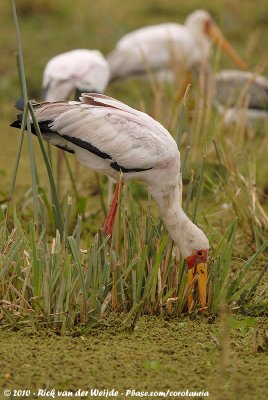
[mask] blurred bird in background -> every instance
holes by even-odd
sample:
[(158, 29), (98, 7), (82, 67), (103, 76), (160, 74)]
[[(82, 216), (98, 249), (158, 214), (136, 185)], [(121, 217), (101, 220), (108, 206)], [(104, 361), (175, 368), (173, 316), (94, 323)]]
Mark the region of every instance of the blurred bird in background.
[(57, 55), (48, 62), (44, 70), (42, 88), (42, 99), (45, 101), (67, 100), (73, 90), (75, 89), (75, 99), (79, 101), (79, 96), (84, 92), (90, 92), (103, 93), (105, 90), (109, 80), (110, 74), (109, 66), (106, 60), (99, 50), (77, 49)]
[(193, 69), (196, 72), (202, 70), (207, 64), (212, 43), (214, 42), (223, 49), (239, 68), (245, 69), (247, 66), (224, 36), (209, 13), (204, 10), (197, 10), (188, 15), (184, 25), (173, 23), (165, 23), (141, 28), (127, 34), (120, 39), (115, 48), (107, 57), (111, 71), (111, 80), (121, 79), (131, 75), (143, 76), (148, 77), (151, 73), (158, 80), (162, 80), (176, 82), (177, 87), (181, 88), (180, 92), (183, 94), (187, 86), (191, 81), (191, 73)]

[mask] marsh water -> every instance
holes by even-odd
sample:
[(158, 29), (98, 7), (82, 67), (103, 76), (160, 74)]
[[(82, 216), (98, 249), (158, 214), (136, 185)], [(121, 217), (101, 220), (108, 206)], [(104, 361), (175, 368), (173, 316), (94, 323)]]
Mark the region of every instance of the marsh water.
[[(192, 390), (204, 394), (209, 393), (209, 399), (220, 399), (267, 400), (268, 355), (265, 346), (265, 331), (268, 327), (268, 322), (261, 318), (254, 318), (255, 324), (247, 323), (246, 317), (236, 317), (235, 324), (224, 317), (216, 320), (197, 317), (195, 319), (169, 320), (153, 317), (142, 317), (133, 330), (126, 331), (110, 320), (85, 333), (79, 330), (64, 336), (60, 336), (49, 330), (34, 332), (29, 327), (16, 332), (6, 330), (1, 332), (0, 383), (1, 399), (5, 390), (28, 390), (27, 395), (15, 396), (9, 398), (75, 398), (142, 398), (138, 395), (143, 391), (186, 392), (181, 398), (194, 398), (186, 395)], [(156, 398), (166, 398), (160, 393)], [(208, 398), (204, 395), (195, 398)]]

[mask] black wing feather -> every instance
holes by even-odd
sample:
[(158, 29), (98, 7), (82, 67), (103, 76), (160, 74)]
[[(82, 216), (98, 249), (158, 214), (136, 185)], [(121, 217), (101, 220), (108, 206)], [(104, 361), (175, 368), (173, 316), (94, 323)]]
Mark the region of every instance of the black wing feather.
[[(51, 130), (50, 125), (54, 122), (50, 120), (48, 121), (42, 121), (38, 122), (39, 127), (41, 132), (45, 134), (50, 133), (58, 136), (86, 150), (103, 159), (107, 159), (112, 161), (110, 165), (114, 170), (123, 172), (124, 173), (136, 172), (140, 172), (152, 169), (154, 167), (147, 168), (141, 169), (143, 168), (126, 168), (120, 165), (116, 162), (112, 160), (112, 157), (108, 154), (100, 150), (96, 147), (89, 143), (78, 138), (66, 135), (59, 134), (57, 131)], [(22, 118), (22, 114), (17, 116), (17, 120), (13, 122), (10, 126), (17, 128), (21, 128)], [(67, 146), (56, 144), (52, 144), (57, 147), (71, 153), (75, 153), (75, 151), (66, 147)], [(36, 131), (33, 123), (31, 123), (31, 132), (36, 136)]]

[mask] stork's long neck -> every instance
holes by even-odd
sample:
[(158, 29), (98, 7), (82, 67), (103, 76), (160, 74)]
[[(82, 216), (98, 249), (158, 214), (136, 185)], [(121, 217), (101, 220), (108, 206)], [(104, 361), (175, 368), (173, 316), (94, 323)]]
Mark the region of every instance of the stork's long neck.
[(200, 233), (204, 234), (186, 215), (182, 209), (181, 204), (181, 197), (179, 185), (170, 185), (164, 189), (154, 187), (150, 187), (149, 189), (153, 197), (159, 206), (164, 223), (172, 239), (178, 246), (181, 253), (184, 258), (191, 255), (193, 244)]

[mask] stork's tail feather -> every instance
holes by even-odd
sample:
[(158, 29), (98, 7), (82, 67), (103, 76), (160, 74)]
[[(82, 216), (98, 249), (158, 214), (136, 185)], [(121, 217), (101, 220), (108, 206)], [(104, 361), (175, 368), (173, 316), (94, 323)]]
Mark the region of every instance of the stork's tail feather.
[[(17, 115), (17, 120), (11, 123), (10, 126), (10, 127), (21, 128), (22, 118), (23, 113)], [(21, 98), (16, 101), (15, 106), (16, 109), (23, 112), (25, 107), (25, 103), (23, 98)], [(30, 102), (34, 107), (39, 105), (40, 103), (37, 102), (33, 99), (34, 100), (30, 100)], [(32, 123), (31, 125), (33, 125)], [(34, 131), (33, 133), (35, 133)]]
[[(50, 123), (51, 125), (52, 121), (39, 121), (38, 123), (41, 133), (54, 133), (50, 128)], [(10, 126), (10, 127), (21, 128), (22, 120), (22, 114), (18, 114), (20, 115), (17, 115), (17, 120), (11, 123)], [(36, 135), (36, 130), (34, 125), (31, 121), (31, 132)], [(27, 130), (27, 126), (26, 125), (25, 130)]]
[[(25, 103), (23, 98), (21, 98), (17, 100), (15, 104), (15, 108), (20, 111), (23, 111), (25, 107)], [(33, 98), (31, 101), (30, 99), (30, 103), (34, 106), (36, 106), (40, 104), (41, 103), (36, 102)]]
[(17, 100), (15, 104), (15, 108), (18, 110), (23, 111), (25, 107), (24, 99), (22, 98), (21, 98)]
[[(64, 140), (60, 140), (57, 133), (52, 131), (50, 128), (50, 123), (51, 125), (52, 121), (39, 121), (38, 124), (44, 140), (48, 141), (50, 144), (50, 140), (54, 141), (53, 142), (52, 144), (57, 147), (61, 149), (70, 153), (74, 153), (74, 150), (68, 147), (68, 143)], [(21, 129), (22, 121), (22, 114), (18, 114), (20, 115), (17, 115), (17, 120), (16, 120), (10, 124), (10, 127)], [(31, 132), (35, 135), (37, 136), (36, 130), (34, 125), (35, 124), (31, 123)], [(25, 126), (25, 130), (27, 130), (27, 126)], [(56, 137), (56, 142), (55, 140)]]
[(10, 127), (21, 128), (21, 115), (18, 115), (17, 120), (11, 123), (10, 126)]

